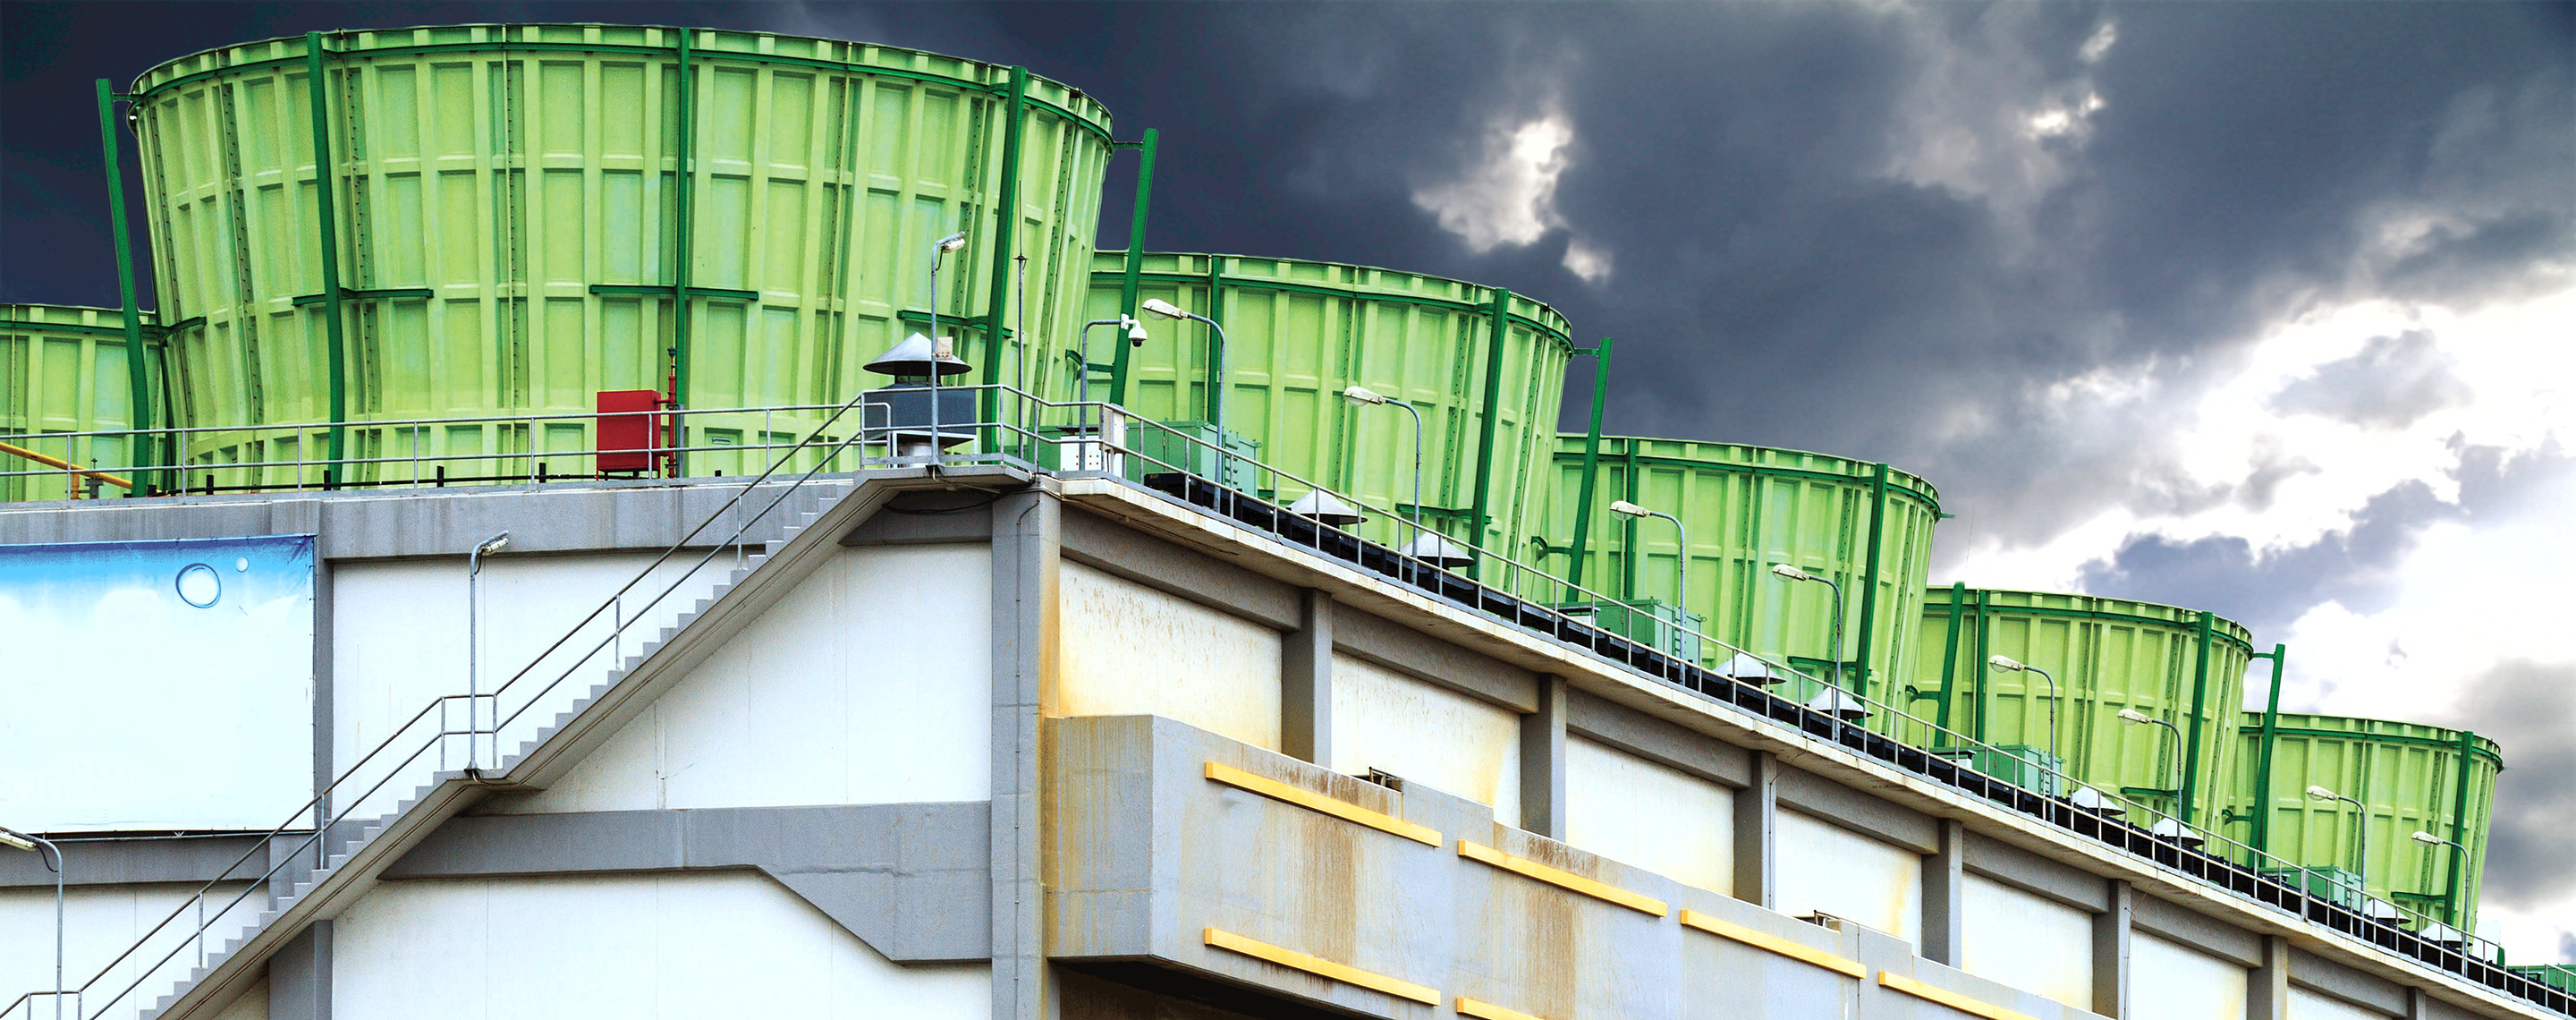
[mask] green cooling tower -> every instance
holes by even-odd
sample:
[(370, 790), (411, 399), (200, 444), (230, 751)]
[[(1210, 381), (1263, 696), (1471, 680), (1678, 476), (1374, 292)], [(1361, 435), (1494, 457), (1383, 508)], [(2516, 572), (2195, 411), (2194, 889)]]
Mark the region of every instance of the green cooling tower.
[[(1384, 507), (1413, 508), (1413, 419), (1400, 407), (1356, 404), (1342, 395), (1353, 384), (1412, 404), (1422, 415), (1422, 523), (1525, 562), (1539, 517), (1571, 340), (1565, 319), (1546, 305), (1499, 289), (1411, 273), (1333, 263), (1199, 254), (1145, 254), (1138, 300), (1159, 299), (1218, 321), (1227, 333), (1225, 428), (1258, 442), (1258, 459), (1289, 474)], [(1161, 422), (1208, 419), (1209, 332), (1203, 324), (1148, 317), (1149, 341), (1128, 353), (1126, 405), (1138, 415)], [(1094, 259), (1089, 319), (1118, 316), (1125, 258), (1105, 251)], [(1089, 353), (1094, 365), (1115, 364), (1116, 344), (1104, 328)], [(1304, 493), (1294, 481), (1256, 480), (1284, 500)], [(1527, 583), (1483, 566), (1484, 580), (1522, 591)], [(1108, 371), (1094, 371), (1092, 399), (1110, 400)], [(1373, 538), (1393, 536), (1380, 521), (1363, 529)]]
[[(1709, 636), (1829, 679), (1830, 661), (1846, 659), (1845, 687), (1880, 699), (1911, 677), (1916, 626), (1939, 508), (1937, 491), (1921, 478), (1878, 464), (1807, 452), (1736, 444), (1602, 436), (1591, 508), (1581, 513), (1586, 437), (1565, 434), (1556, 440), (1548, 563), (1567, 572), (1578, 540), (1582, 544), (1584, 588), (1622, 601), (1669, 600), (1673, 592), (1675, 533), (1668, 521), (1613, 516), (1605, 508), (1615, 499), (1674, 514), (1682, 521), (1691, 547), (1685, 610), (1707, 620), (1700, 629)], [(1845, 645), (1838, 655), (1831, 645), (1833, 590), (1822, 584), (1787, 580), (1770, 571), (1783, 562), (1839, 584), (1844, 599)], [(1805, 699), (1819, 693), (1800, 683), (1785, 693)], [(1710, 647), (1700, 657), (1715, 663), (1725, 656)]]
[[(105, 437), (45, 437), (49, 434), (122, 430), (131, 427), (131, 393), (123, 313), (115, 309), (37, 305), (0, 305), (0, 442), (124, 476), (131, 461), (129, 441)], [(57, 473), (29, 476), (14, 473), (47, 469), (13, 454), (0, 457), (0, 494), (0, 501), (65, 499), (76, 491), (70, 475)], [(143, 314), (148, 393), (159, 393), (160, 332), (149, 312)]]
[[(2503, 765), (2498, 744), (2475, 734), (2418, 724), (2341, 716), (2280, 713), (2273, 731), (2269, 790), (2259, 789), (2264, 737), (2263, 713), (2245, 712), (2240, 725), (2229, 835), (2249, 844), (2267, 843), (2270, 855), (2292, 865), (2358, 871), (2370, 894), (2474, 932), (2495, 784)], [(2311, 800), (2304, 791), (2316, 785), (2369, 806), (2367, 825), (2356, 825), (2354, 808), (2340, 800)], [(2259, 841), (2254, 830), (2259, 796), (2270, 799), (2268, 824)], [(2420, 830), (2463, 847), (2418, 842), (2411, 836)]]
[[(982, 342), (989, 315), (1011, 330), (1012, 256), (1028, 255), (1028, 331), (1056, 337), (1081, 310), (1109, 142), (1107, 113), (1084, 94), (1019, 70), (911, 50), (759, 33), (619, 26), (514, 24), (339, 32), (231, 46), (167, 62), (133, 85), (162, 314), (170, 322), (181, 420), (245, 429), (201, 434), (188, 444), (194, 482), (215, 464), (286, 461), (325, 453), (331, 431), (249, 427), (308, 422), (588, 413), (599, 390), (672, 390), (692, 409), (832, 404), (885, 381), (860, 366), (924, 323), (930, 242), (956, 230), (969, 234), (938, 280), (940, 324), (988, 382), (1011, 357)], [(409, 479), (409, 456), (510, 455), (487, 473), (524, 474), (532, 440), (558, 474), (589, 474), (589, 426), (578, 420), (345, 428), (347, 456), (388, 458), (339, 480)], [(789, 440), (814, 426), (813, 413), (691, 416), (686, 439), (700, 445)], [(757, 467), (759, 457), (694, 455), (691, 473)], [(292, 482), (291, 469), (271, 468), (267, 484)], [(221, 484), (263, 481), (236, 469)]]
[[(2056, 747), (2071, 779), (2214, 833), (2226, 807), (2238, 743), (2234, 732), (2252, 648), (2248, 629), (2210, 613), (2150, 603), (2082, 595), (1951, 587), (1932, 587), (1923, 605), (1912, 713), (1991, 746), (2031, 748), (2044, 755), (2049, 742), (2049, 686), (2039, 673), (1995, 670), (1988, 659), (1999, 654), (2049, 672), (2057, 683)], [(2128, 723), (2118, 714), (2127, 708), (2171, 726)], [(1926, 730), (1907, 738), (1930, 747), (1947, 742)], [(2131, 815), (2142, 826), (2154, 819)]]

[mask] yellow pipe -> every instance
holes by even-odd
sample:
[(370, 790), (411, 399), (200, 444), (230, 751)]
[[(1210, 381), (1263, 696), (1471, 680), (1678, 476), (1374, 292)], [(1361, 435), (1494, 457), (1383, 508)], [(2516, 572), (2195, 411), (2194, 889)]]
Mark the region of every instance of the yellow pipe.
[(105, 483), (129, 490), (133, 487), (131, 481), (102, 471), (88, 468), (38, 452), (0, 441), (0, 454), (12, 454), (48, 466), (65, 470), (96, 479)]

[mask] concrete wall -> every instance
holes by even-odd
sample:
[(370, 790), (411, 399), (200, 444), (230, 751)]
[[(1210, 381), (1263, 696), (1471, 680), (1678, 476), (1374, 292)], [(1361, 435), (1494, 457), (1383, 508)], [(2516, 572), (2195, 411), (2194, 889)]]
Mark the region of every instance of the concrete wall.
[(2326, 994), (2293, 985), (2289, 990), (2287, 1020), (2384, 1020), (2393, 1015), (2366, 1008)]
[[(475, 709), (487, 729), (495, 706), (505, 715), (532, 705), (494, 740), (485, 737), (477, 760), (489, 765), (495, 746), (505, 754), (602, 680), (627, 655), (632, 655), (730, 573), (735, 557), (725, 553), (692, 575), (698, 552), (673, 557), (627, 594), (623, 615), (644, 621), (628, 627), (616, 645), (589, 654), (616, 630), (617, 609), (585, 625), (582, 619), (653, 562), (659, 551), (487, 557), (482, 568), (482, 671), (475, 688), (486, 693), (508, 683), (504, 694)], [(467, 559), (460, 557), (336, 562), (331, 585), (334, 774), (343, 773), (436, 698), (469, 691)], [(445, 755), (420, 758), (362, 804), (359, 818), (387, 812), (432, 772), (465, 764), (465, 737), (445, 737)], [(435, 718), (411, 724), (388, 755), (407, 755), (440, 728)], [(402, 759), (379, 757), (349, 790), (364, 790)], [(452, 731), (466, 729), (465, 702), (448, 706)], [(575, 636), (552, 655), (539, 656), (570, 630)], [(656, 604), (647, 604), (676, 581), (679, 586)]]
[(2204, 953), (2182, 943), (2142, 932), (2132, 934), (2131, 955), (2133, 996), (2130, 1020), (2241, 1020), (2245, 1017), (2248, 970), (2230, 960)]
[(2081, 1008), (2089, 1008), (2093, 999), (2092, 914), (2010, 885), (1971, 874), (1964, 879), (1964, 951), (1962, 969)]
[(1566, 742), (1567, 842), (1577, 847), (1719, 893), (1733, 893), (1734, 793), (1718, 784), (1586, 738), (1572, 737)]
[(1331, 769), (1348, 775), (1364, 775), (1374, 768), (1402, 777), (1409, 787), (1418, 784), (1491, 806), (1502, 823), (1519, 826), (1521, 749), (1518, 712), (1343, 654), (1332, 655)]
[(492, 807), (495, 812), (546, 812), (983, 800), (990, 796), (990, 550), (979, 544), (852, 547), (837, 553), (548, 790)]
[[(192, 899), (201, 884), (152, 883), (68, 888), (64, 896), (65, 984), (78, 987), (175, 910), (184, 910), (178, 925), (191, 932), (198, 926)], [(55, 926), (55, 891), (50, 886), (0, 889), (0, 1005), (22, 992), (54, 988)], [(132, 958), (116, 966), (110, 992), (149, 974), (137, 993), (149, 992), (143, 1006), (198, 964), (193, 942), (165, 964), (157, 959), (177, 943), (159, 938), (148, 957)], [(227, 913), (222, 908), (249, 885), (227, 883), (206, 903), (209, 951), (218, 950), (268, 905), (264, 894), (252, 893)], [(39, 1002), (41, 1016), (52, 1016), (50, 999)], [(93, 1011), (105, 1000), (95, 994), (88, 1000)]]
[(1068, 562), (1061, 569), (1062, 639), (1058, 712), (1068, 716), (1155, 714), (1186, 722), (1272, 751), (1280, 748), (1280, 637), (1272, 628), (1170, 595), (1089, 566)]
[(1845, 918), (1919, 946), (1922, 942), (1922, 898), (1921, 855), (1900, 846), (1874, 839), (1801, 812), (1783, 810), (1777, 813), (1778, 910), (1793, 917), (1821, 912)]
[(366, 1020), (453, 1020), (460, 1017), (599, 1017), (827, 1016), (986, 1020), (991, 1016), (988, 967), (982, 964), (897, 966), (767, 877), (745, 871), (646, 875), (385, 881), (336, 922), (332, 983), (333, 1015)]

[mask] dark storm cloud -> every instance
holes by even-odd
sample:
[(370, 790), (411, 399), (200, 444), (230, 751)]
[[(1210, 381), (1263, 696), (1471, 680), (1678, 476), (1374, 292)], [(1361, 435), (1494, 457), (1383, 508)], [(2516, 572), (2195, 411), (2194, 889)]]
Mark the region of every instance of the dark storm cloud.
[(2419, 330), (2371, 339), (2355, 356), (2320, 366), (2313, 375), (2284, 388), (2271, 398), (2270, 407), (2283, 412), (2321, 415), (2359, 424), (2396, 428), (2408, 425), (2430, 412), (2459, 405), (2473, 396), (2469, 388), (2450, 372), (2450, 363), (2429, 332)]
[(2327, 533), (2310, 544), (2260, 551), (2242, 537), (2217, 536), (2181, 542), (2159, 535), (2133, 535), (2110, 557), (2086, 563), (2079, 578), (2081, 590), (2211, 610), (2264, 634), (2278, 634), (2312, 607), (2332, 600), (2362, 615), (2385, 609), (2405, 580), (2396, 573), (2426, 527), (2444, 521), (2476, 522), (2525, 510), (2532, 495), (2546, 491), (2576, 469), (2576, 458), (2553, 450), (2511, 459), (2495, 448), (2462, 448), (2456, 501), (2441, 499), (2424, 482), (2406, 482), (2371, 498), (2346, 529)]
[(2576, 666), (2514, 662), (2503, 663), (2467, 683), (2450, 726), (2471, 727), (2502, 746), (2506, 769), (2498, 778), (2483, 891), (2486, 901), (2530, 911), (2576, 890), (2576, 872), (2568, 868), (2568, 841), (2576, 829), (2576, 760)]

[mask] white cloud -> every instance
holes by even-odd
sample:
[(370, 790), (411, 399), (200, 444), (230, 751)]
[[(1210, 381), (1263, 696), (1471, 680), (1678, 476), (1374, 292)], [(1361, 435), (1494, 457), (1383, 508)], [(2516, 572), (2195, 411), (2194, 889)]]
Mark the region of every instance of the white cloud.
[(2036, 9), (2001, 8), (1964, 24), (1941, 9), (1892, 8), (1893, 16), (1909, 19), (1918, 57), (1892, 129), (1884, 174), (1922, 187), (1937, 188), (1983, 203), (2029, 242), (2029, 221), (2040, 201), (2075, 174), (2069, 147), (2080, 147), (2090, 136), (2093, 116), (2109, 105), (2093, 80), (2093, 69), (2117, 41), (2116, 23), (2105, 20), (2076, 51), (2083, 68), (2069, 77), (2052, 74), (2053, 63), (2027, 48), (2023, 23), (2041, 15)]
[[(1513, 123), (1498, 124), (1488, 132), (1479, 160), (1446, 183), (1415, 189), (1411, 196), (1416, 206), (1434, 214), (1437, 224), (1459, 238), (1473, 253), (1482, 254), (1503, 246), (1527, 246), (1569, 226), (1554, 205), (1558, 180), (1569, 164), (1567, 152), (1575, 137), (1571, 122), (1561, 113), (1550, 113)], [(1606, 248), (1579, 236), (1570, 240), (1561, 265), (1588, 283), (1602, 284), (1611, 273), (1614, 258)]]

